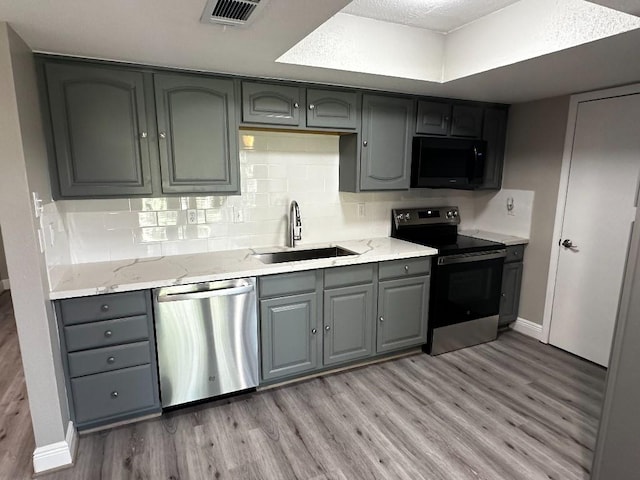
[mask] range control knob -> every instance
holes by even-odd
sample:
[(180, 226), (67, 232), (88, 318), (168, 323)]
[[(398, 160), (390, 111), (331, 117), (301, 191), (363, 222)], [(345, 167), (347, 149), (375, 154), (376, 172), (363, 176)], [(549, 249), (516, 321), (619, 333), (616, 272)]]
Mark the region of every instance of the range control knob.
[(396, 219), (399, 221), (403, 221), (405, 219), (405, 215), (401, 213), (399, 213), (398, 215), (397, 213)]
[(412, 218), (411, 217), (410, 213), (406, 213), (405, 216), (405, 220), (408, 221)]

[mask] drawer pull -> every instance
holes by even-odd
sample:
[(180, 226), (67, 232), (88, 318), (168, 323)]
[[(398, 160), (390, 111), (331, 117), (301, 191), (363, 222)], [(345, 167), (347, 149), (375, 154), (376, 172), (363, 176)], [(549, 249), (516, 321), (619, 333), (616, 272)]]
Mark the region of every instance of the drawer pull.
[(380, 322), (384, 322), (384, 320), (383, 316), (380, 316), (379, 319)]
[(111, 391), (111, 397), (115, 399), (118, 398), (119, 395), (117, 391), (113, 391), (112, 393)]
[(100, 308), (102, 312), (108, 312), (109, 310), (109, 305), (107, 304), (103, 304)]
[(107, 358), (107, 363), (110, 364), (114, 364), (115, 362), (115, 357), (112, 356)]
[(107, 330), (104, 332), (104, 336), (107, 338), (108, 338), (112, 337), (113, 333), (111, 330)]

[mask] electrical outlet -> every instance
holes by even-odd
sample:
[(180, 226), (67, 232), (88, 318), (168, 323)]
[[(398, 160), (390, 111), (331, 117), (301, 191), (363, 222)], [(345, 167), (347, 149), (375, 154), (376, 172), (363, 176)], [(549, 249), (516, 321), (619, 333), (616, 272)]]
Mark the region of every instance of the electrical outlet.
[(243, 223), (244, 221), (243, 211), (241, 207), (235, 207), (234, 205), (233, 210), (233, 223)]
[(188, 209), (187, 212), (187, 223), (190, 224), (196, 224), (198, 220), (197, 211), (196, 209)]
[(511, 216), (515, 216), (514, 207), (514, 201), (513, 197), (508, 197), (507, 200), (506, 204), (507, 210), (507, 214)]
[(365, 204), (363, 203), (358, 203), (357, 206), (357, 213), (358, 217), (365, 217), (366, 212), (365, 211)]
[(55, 244), (55, 231), (53, 223), (49, 223), (48, 225), (49, 235), (49, 243), (52, 248)]

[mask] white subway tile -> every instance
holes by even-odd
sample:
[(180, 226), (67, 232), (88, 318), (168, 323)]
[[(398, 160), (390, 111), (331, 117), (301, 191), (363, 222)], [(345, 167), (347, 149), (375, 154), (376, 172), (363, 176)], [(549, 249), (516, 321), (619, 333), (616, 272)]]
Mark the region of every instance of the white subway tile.
[(185, 213), (183, 212), (179, 212), (175, 210), (168, 211), (163, 211), (157, 212), (157, 218), (158, 226), (167, 226), (178, 225), (179, 213)]
[(138, 227), (153, 227), (158, 225), (157, 216), (155, 210), (150, 212), (138, 212)]

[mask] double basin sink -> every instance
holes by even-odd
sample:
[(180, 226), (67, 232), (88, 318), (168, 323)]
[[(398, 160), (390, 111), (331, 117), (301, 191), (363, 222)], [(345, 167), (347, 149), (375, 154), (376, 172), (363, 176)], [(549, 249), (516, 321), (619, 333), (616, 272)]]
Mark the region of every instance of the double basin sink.
[(345, 256), (358, 255), (358, 254), (349, 250), (336, 246), (332, 247), (320, 248), (311, 249), (282, 251), (256, 254), (252, 255), (262, 262), (266, 264), (282, 263), (296, 261), (321, 259), (342, 257)]

